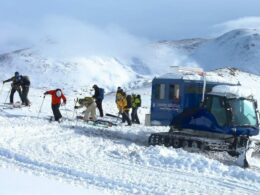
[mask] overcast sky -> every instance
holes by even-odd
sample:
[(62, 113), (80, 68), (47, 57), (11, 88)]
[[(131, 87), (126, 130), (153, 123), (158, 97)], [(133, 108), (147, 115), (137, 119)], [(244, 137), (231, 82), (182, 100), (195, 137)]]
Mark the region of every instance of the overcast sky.
[(176, 40), (190, 38), (207, 38), (216, 37), (224, 33), (233, 29), (244, 28), (260, 28), (260, 0), (218, 0), (214, 1), (210, 0), (44, 0), (40, 1), (36, 0), (1, 0), (0, 5), (0, 53), (10, 51), (21, 48), (30, 47), (48, 38), (65, 45), (61, 46), (63, 53), (65, 48), (71, 52), (73, 49), (77, 53), (80, 51), (96, 53), (102, 53), (110, 51), (117, 53), (122, 50), (122, 45), (127, 46), (128, 53), (136, 50), (147, 43), (163, 40)]
[(215, 1), (207, 0), (44, 0), (40, 1), (34, 0), (1, 0), (0, 13), (1, 23), (6, 23), (18, 25), (25, 28), (37, 28), (41, 25), (43, 20), (50, 15), (56, 15), (82, 21), (81, 22), (98, 26), (102, 28), (111, 25), (115, 25), (132, 34), (139, 37), (143, 37), (154, 40), (177, 39), (196, 37), (201, 37), (210, 36), (215, 33), (215, 25), (221, 24), (231, 20), (236, 20), (245, 17), (260, 17), (260, 0), (219, 0)]

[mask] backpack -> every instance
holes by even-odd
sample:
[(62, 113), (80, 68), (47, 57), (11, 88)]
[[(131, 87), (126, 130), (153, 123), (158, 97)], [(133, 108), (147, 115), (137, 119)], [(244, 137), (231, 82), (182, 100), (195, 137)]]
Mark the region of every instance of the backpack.
[(139, 94), (136, 96), (136, 100), (137, 98), (140, 102), (140, 103), (137, 104), (137, 107), (141, 107), (141, 97)]
[(131, 95), (127, 95), (126, 97), (127, 103), (127, 108), (132, 108), (132, 99)]
[(103, 100), (104, 98), (104, 94), (105, 92), (103, 88), (99, 88), (99, 94), (98, 99)]
[(30, 85), (30, 81), (28, 76), (22, 76), (22, 84), (28, 86)]

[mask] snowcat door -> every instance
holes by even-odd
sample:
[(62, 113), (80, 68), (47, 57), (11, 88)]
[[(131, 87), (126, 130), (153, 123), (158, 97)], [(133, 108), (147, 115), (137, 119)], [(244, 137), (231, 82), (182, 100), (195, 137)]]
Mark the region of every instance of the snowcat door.
[(152, 94), (151, 115), (151, 125), (160, 126), (166, 126), (170, 125), (171, 122), (174, 117), (182, 111), (180, 90), (181, 84), (180, 86), (180, 81), (162, 80), (160, 80), (153, 84), (152, 89)]
[(224, 126), (228, 126), (226, 125), (230, 124), (230, 118), (231, 113), (229, 112), (227, 104), (224, 97), (220, 96), (212, 95), (208, 96), (207, 96), (205, 100), (204, 107), (205, 108), (214, 116), (219, 126), (223, 127)]

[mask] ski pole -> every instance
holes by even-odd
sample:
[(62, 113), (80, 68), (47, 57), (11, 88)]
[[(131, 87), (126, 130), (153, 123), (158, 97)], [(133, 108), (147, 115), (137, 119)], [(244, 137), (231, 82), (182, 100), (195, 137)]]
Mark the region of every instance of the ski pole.
[(118, 116), (116, 120), (116, 124), (118, 121), (118, 120), (120, 117), (121, 112), (118, 112)]
[(37, 118), (39, 118), (39, 116), (41, 112), (43, 104), (45, 99), (45, 95), (44, 94), (43, 99), (40, 107)]
[(9, 96), (11, 92), (11, 89), (13, 88), (11, 88), (8, 93), (7, 95), (4, 103), (6, 103)]
[[(77, 99), (74, 99), (74, 104), (75, 102), (74, 107), (74, 109), (72, 117), (72, 121), (74, 118), (75, 112), (77, 112), (75, 108), (75, 107), (77, 103)], [(77, 113), (76, 114), (77, 116)]]
[(75, 107), (78, 101), (78, 97), (75, 102), (74, 110), (73, 115), (73, 119), (74, 117), (74, 113), (76, 113), (76, 121), (74, 126), (76, 127), (78, 123), (77, 110), (76, 108), (75, 110)]

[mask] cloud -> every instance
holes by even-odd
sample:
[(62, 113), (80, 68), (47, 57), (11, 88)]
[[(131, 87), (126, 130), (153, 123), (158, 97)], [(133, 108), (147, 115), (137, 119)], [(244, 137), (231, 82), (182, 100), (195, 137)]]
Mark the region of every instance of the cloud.
[[(163, 72), (171, 66), (191, 64), (194, 66), (194, 63), (178, 51), (173, 50), (173, 48), (160, 45), (160, 47), (156, 49), (156, 44), (145, 38), (134, 36), (120, 27), (112, 24), (104, 26), (99, 26), (69, 17), (50, 15), (43, 18), (38, 24), (39, 25), (29, 28), (13, 24), (5, 24), (5, 30), (0, 33), (4, 38), (0, 40), (1, 45), (9, 49), (19, 49), (33, 46), (40, 51), (41, 54), (47, 58), (53, 58), (59, 60), (69, 60), (85, 58), (85, 59), (94, 57), (113, 58), (118, 59), (122, 64), (137, 67), (136, 70), (140, 70), (141, 74), (143, 69), (148, 73), (155, 73), (157, 74)], [(14, 43), (13, 46), (9, 43)]]
[(219, 34), (217, 35), (222, 34), (235, 29), (259, 29), (260, 27), (260, 17), (243, 17), (234, 20), (230, 20), (223, 23), (218, 24), (213, 26), (214, 30), (216, 30), (218, 33)]
[(110, 56), (114, 57), (119, 56), (128, 56), (140, 51), (143, 46), (149, 43), (149, 40), (142, 38), (134, 36), (127, 32), (123, 29), (119, 27), (114, 25), (100, 26), (95, 25), (78, 20), (70, 18), (57, 16), (49, 16), (44, 19), (41, 31), (42, 37), (48, 37), (47, 39), (54, 43), (51, 47), (47, 44), (46, 47), (50, 47), (45, 50), (50, 54), (53, 54), (64, 57), (64, 56), (71, 57), (80, 56), (78, 57), (101, 56)]
[(11, 23), (1, 22), (0, 23), (0, 30), (1, 28), (0, 35), (0, 51), (1, 53), (5, 52), (9, 52), (15, 50), (27, 47), (31, 47), (38, 37), (37, 34), (33, 33), (31, 29), (26, 27)]
[[(134, 36), (118, 26), (112, 24), (104, 26), (95, 25), (72, 18), (60, 16), (50, 15), (45, 17), (35, 26), (24, 26), (14, 23), (0, 22), (0, 26), (1, 30), (0, 35), (0, 43), (1, 47), (0, 50), (8, 52), (13, 49), (21, 49), (21, 47), (30, 47), (34, 45), (39, 46), (45, 45), (47, 52), (54, 54), (54, 53), (58, 56), (73, 56), (78, 55), (82, 56), (97, 55), (114, 56), (118, 55), (122, 56), (131, 55), (141, 49), (145, 45), (151, 42), (147, 39)], [(50, 46), (49, 43), (55, 43)]]

